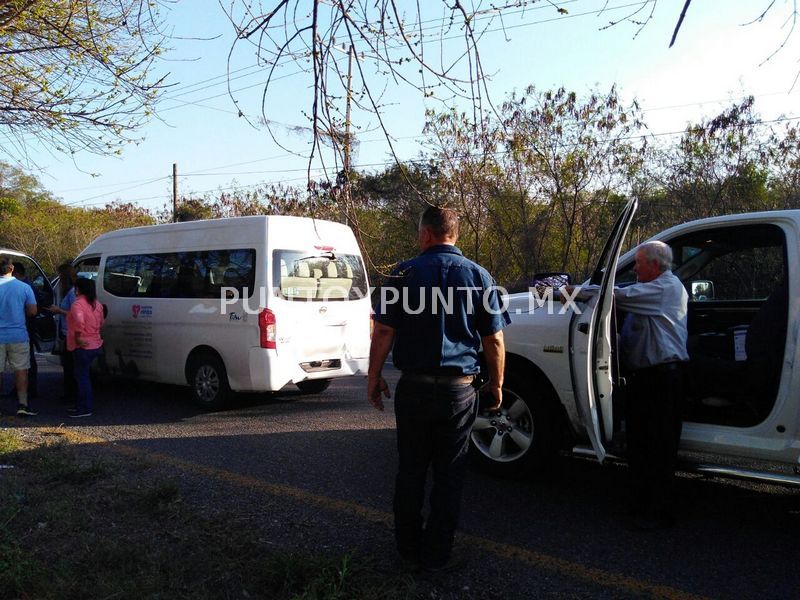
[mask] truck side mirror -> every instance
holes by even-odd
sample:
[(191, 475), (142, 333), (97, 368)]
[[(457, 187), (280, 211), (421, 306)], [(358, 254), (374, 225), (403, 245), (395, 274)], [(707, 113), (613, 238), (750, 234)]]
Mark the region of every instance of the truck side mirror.
[(695, 301), (704, 301), (713, 300), (715, 297), (713, 281), (708, 280), (699, 280), (690, 282), (690, 300)]

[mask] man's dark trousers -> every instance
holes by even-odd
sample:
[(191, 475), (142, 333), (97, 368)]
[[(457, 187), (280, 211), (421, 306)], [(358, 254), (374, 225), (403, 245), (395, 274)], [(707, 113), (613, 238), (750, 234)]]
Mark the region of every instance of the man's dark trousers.
[[(470, 384), (419, 383), (401, 378), (395, 391), (395, 408), (399, 462), (394, 501), (395, 529), (398, 552), (405, 558), (419, 560), (426, 566), (436, 567), (445, 564), (449, 558), (460, 513), (462, 491), (470, 433), (475, 417), (475, 390)], [(422, 515), (428, 466), (433, 469), (433, 486), (430, 498), (430, 513), (424, 528)]]
[(60, 357), (60, 362), (63, 369), (63, 396), (64, 402), (74, 405), (77, 401), (78, 395), (78, 387), (74, 372), (74, 360), (72, 351), (67, 351), (64, 344)]
[(649, 516), (670, 517), (674, 503), (673, 483), (682, 426), (681, 408), (684, 396), (684, 375), (681, 363), (670, 363), (637, 370), (629, 375), (628, 398), (626, 416), (626, 429), (628, 462), (631, 472), (634, 509)]

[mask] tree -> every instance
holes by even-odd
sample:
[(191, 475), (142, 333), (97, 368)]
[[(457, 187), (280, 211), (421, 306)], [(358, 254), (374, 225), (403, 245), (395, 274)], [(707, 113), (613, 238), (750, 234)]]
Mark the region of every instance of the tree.
[(7, 216), (17, 212), (26, 204), (39, 200), (53, 200), (49, 192), (43, 188), (37, 178), (24, 172), (20, 169), (0, 161), (0, 217)]
[[(560, 17), (568, 17), (568, 9), (552, 0), (521, 0), (503, 3), (491, 3), (439, 0), (402, 4), (397, 0), (229, 0), (221, 4), (236, 33), (229, 55), (229, 76), (242, 49), (248, 55), (254, 52), (257, 64), (269, 71), (261, 99), (262, 122), (269, 129), (273, 119), (268, 111), (270, 96), (282, 77), (275, 77), (281, 67), (292, 65), (308, 76), (310, 93), (303, 113), (309, 120), (313, 141), (309, 155), (309, 163), (325, 142), (342, 158), (352, 143), (348, 108), (352, 105), (376, 118), (391, 147), (392, 143), (383, 115), (383, 93), (390, 84), (411, 86), (424, 97), (438, 99), (450, 107), (457, 99), (472, 104), (472, 122), (478, 127), (494, 109), (479, 49), (482, 39), (490, 30), (505, 29), (504, 15), (512, 13), (523, 19), (529, 14), (541, 17), (542, 13), (529, 10), (539, 3)], [(630, 10), (619, 18), (606, 21), (604, 29), (627, 23), (641, 29), (654, 20), (659, 0), (630, 4)], [(685, 19), (691, 16), (691, 0), (685, 0), (680, 14), (666, 13), (676, 21), (670, 44), (674, 44)], [(764, 0), (754, 11), (753, 23), (762, 22), (769, 13), (778, 11), (775, 0)], [(791, 24), (786, 39), (792, 34), (797, 17), (796, 0), (789, 3), (787, 21)], [(605, 18), (608, 3), (601, 3), (596, 11), (598, 18)], [(244, 117), (240, 99), (230, 92), (232, 100)]]
[(439, 170), (434, 164), (426, 161), (419, 161), (410, 163), (395, 164), (378, 173), (359, 175), (353, 183), (354, 225), (360, 238), (363, 254), (369, 263), (370, 277), (384, 277), (398, 261), (406, 259), (417, 252), (416, 237), (420, 217), (427, 202), (439, 205), (445, 203), (447, 197)]
[(783, 135), (772, 134), (769, 144), (769, 156), (772, 167), (769, 188), (774, 208), (781, 209), (793, 209), (800, 208), (800, 129), (795, 125), (786, 125)]
[(154, 62), (162, 52), (165, 39), (158, 9), (170, 0), (0, 0), (0, 127), (7, 135), (0, 145), (0, 149), (6, 156), (25, 156), (26, 136), (33, 136), (61, 152), (72, 153), (82, 149), (97, 153), (120, 152), (120, 147), (151, 114), (164, 79), (153, 76)]
[(755, 111), (753, 97), (748, 97), (721, 112), (718, 116), (689, 126), (678, 143), (662, 149), (658, 156), (652, 175), (663, 195), (645, 208), (649, 229), (656, 229), (679, 222), (710, 216), (763, 209), (767, 208), (767, 182), (770, 169), (767, 147), (769, 134)]
[(36, 258), (47, 272), (54, 272), (57, 265), (66, 260), (74, 258), (89, 242), (102, 233), (121, 228), (153, 224), (154, 220), (146, 210), (131, 204), (111, 203), (102, 208), (88, 209), (67, 206), (57, 200), (50, 192), (43, 188), (37, 178), (0, 161), (0, 246), (6, 247), (23, 252)]
[(461, 235), (472, 234), (463, 244), (470, 255), (490, 264), (498, 278), (506, 282), (528, 282), (536, 270), (568, 270), (578, 273), (586, 273), (600, 248), (622, 196), (633, 192), (635, 177), (644, 163), (647, 148), (639, 136), (642, 124), (638, 105), (623, 106), (614, 88), (605, 93), (596, 92), (583, 97), (563, 89), (541, 92), (530, 86), (522, 96), (513, 95), (500, 107), (499, 118), (489, 118), (476, 137), (475, 128), (466, 115), (453, 112), (431, 116), (427, 127), (436, 158), (448, 180), (447, 189), (452, 200), (460, 206), (466, 229)]

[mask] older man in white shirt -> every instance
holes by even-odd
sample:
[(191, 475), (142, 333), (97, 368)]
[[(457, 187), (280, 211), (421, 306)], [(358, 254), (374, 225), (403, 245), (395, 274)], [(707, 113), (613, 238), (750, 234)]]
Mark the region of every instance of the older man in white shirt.
[(616, 306), (627, 313), (622, 327), (620, 348), (628, 383), (628, 399), (626, 413), (628, 460), (632, 475), (634, 527), (638, 529), (652, 529), (671, 526), (673, 519), (672, 510), (674, 502), (673, 483), (682, 424), (682, 405), (684, 394), (682, 364), (689, 359), (687, 351), (687, 317), (688, 295), (682, 283), (672, 272), (672, 250), (664, 242), (648, 242), (637, 249), (634, 268), (638, 282), (630, 286), (615, 289)]
[[(631, 473), (633, 526), (637, 529), (653, 529), (670, 526), (673, 521), (673, 482), (682, 425), (682, 406), (684, 395), (684, 378), (682, 366), (689, 358), (687, 351), (687, 317), (688, 295), (682, 283), (672, 272), (672, 250), (666, 243), (655, 241), (643, 244), (636, 250), (634, 270), (637, 276), (637, 283), (614, 290), (616, 307), (626, 313), (620, 337), (620, 351), (627, 382), (626, 424), (627, 456)], [(592, 293), (592, 289), (583, 289), (578, 296)]]

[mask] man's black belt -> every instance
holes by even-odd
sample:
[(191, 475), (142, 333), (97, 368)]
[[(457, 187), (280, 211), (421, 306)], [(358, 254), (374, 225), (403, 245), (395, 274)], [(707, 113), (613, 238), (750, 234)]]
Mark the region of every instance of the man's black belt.
[(671, 361), (673, 362), (668, 362), (641, 368), (634, 371), (634, 373), (638, 371), (651, 371), (666, 372), (677, 371), (681, 369), (684, 363), (680, 361)]
[(475, 378), (475, 375), (438, 375), (402, 372), (402, 379), (411, 382), (429, 384), (454, 385), (471, 385)]

